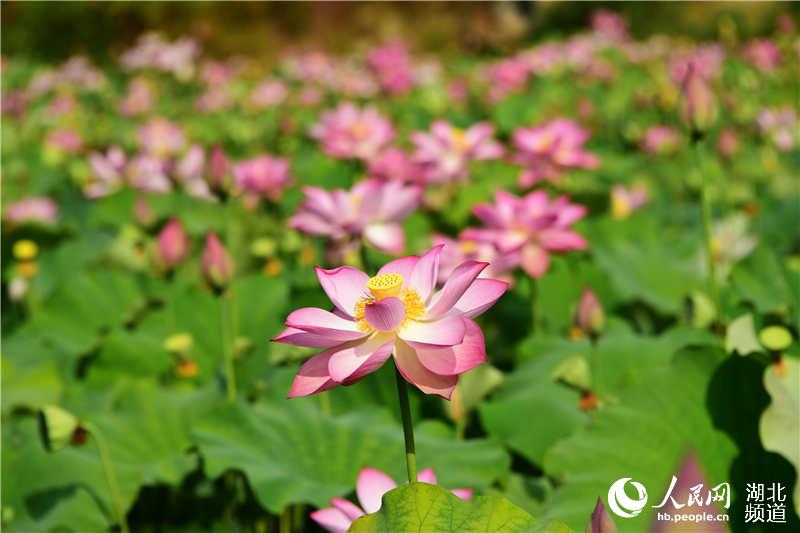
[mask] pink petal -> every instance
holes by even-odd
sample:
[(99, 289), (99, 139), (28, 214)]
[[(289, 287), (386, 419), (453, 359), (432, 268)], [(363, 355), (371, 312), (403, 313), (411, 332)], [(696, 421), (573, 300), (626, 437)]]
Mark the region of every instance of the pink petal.
[(439, 257), (443, 245), (439, 245), (434, 247), (422, 255), (411, 273), (410, 279), (407, 280), (406, 286), (418, 292), (423, 301), (427, 302), (433, 288), (434, 288), (438, 273)]
[(585, 249), (588, 245), (587, 241), (580, 235), (570, 230), (548, 230), (540, 234), (539, 238), (539, 242), (545, 249), (560, 252)]
[(428, 311), (428, 316), (433, 317), (437, 317), (445, 313), (451, 309), (478, 276), (490, 263), (469, 260), (462, 263), (455, 268), (449, 276), (440, 292), (433, 297), (432, 304)]
[(381, 507), (381, 499), (385, 493), (397, 487), (397, 484), (386, 474), (378, 470), (371, 468), (363, 468), (359, 475), (356, 486), (356, 491), (359, 502), (366, 513), (373, 513), (378, 511)]
[(450, 492), (458, 497), (463, 500), (468, 501), (472, 499), (473, 493), (473, 489), (469, 488), (464, 488), (460, 489), (452, 489)]
[(356, 304), (366, 291), (367, 274), (355, 268), (348, 266), (344, 266), (330, 270), (314, 267), (321, 286), (335, 306), (346, 315), (352, 318)]
[(368, 244), (385, 253), (392, 254), (401, 254), (405, 247), (405, 240), (403, 231), (400, 225), (392, 223), (380, 224), (369, 224), (364, 230), (364, 238)]
[(419, 360), (427, 370), (440, 375), (459, 375), (486, 361), (484, 337), (480, 328), (473, 320), (465, 319), (466, 332), (462, 343), (453, 347), (441, 348), (427, 348), (417, 347), (416, 349)]
[(437, 484), (437, 479), (434, 471), (431, 467), (418, 472), (417, 480), (420, 482), (432, 484)]
[(320, 392), (332, 388), (338, 384), (330, 378), (328, 371), (329, 360), (334, 351), (333, 349), (329, 349), (311, 358), (302, 365), (294, 379), (293, 383), (288, 396), (290, 398), (306, 396)]
[(444, 376), (433, 373), (427, 370), (419, 361), (415, 350), (409, 345), (403, 342), (397, 341), (395, 349), (395, 361), (398, 369), (406, 380), (427, 394), (435, 394), (449, 400), (457, 383), (458, 376)]
[(550, 262), (549, 256), (546, 250), (537, 245), (530, 244), (522, 249), (522, 268), (531, 276), (538, 279), (548, 270)]
[[(335, 350), (328, 363), (328, 372), (331, 378), (339, 383), (349, 380), (355, 381), (367, 373), (365, 369), (371, 371), (381, 366), (391, 354), (393, 346), (393, 336), (382, 334), (377, 334), (360, 343), (349, 343)], [(357, 371), (361, 371), (358, 375), (354, 375)]]
[(436, 348), (453, 346), (459, 344), (463, 341), (466, 329), (462, 315), (454, 314), (445, 316), (436, 320), (426, 321), (409, 320), (407, 324), (398, 332), (399, 337), (416, 347)]
[(507, 282), (491, 279), (486, 279), (478, 278), (467, 289), (454, 306), (465, 318), (472, 318), (481, 314), (493, 305), (505, 292), (509, 285)]
[(339, 509), (333, 508), (327, 508), (312, 512), (309, 517), (328, 531), (336, 533), (345, 533), (349, 528), (353, 521), (349, 519)]
[(400, 299), (394, 297), (390, 297), (382, 300), (365, 306), (365, 319), (370, 326), (380, 331), (394, 331), (402, 322), (406, 315), (405, 307), (403, 303)]
[(409, 256), (397, 259), (390, 262), (385, 265), (378, 271), (378, 275), (388, 273), (396, 273), (402, 275), (406, 282), (411, 279), (411, 275), (420, 258), (417, 256)]
[(341, 341), (324, 336), (306, 332), (298, 329), (288, 327), (271, 341), (278, 342), (292, 345), (317, 348), (327, 348), (335, 345), (341, 343)]
[(286, 326), (299, 329), (335, 340), (344, 341), (359, 339), (367, 335), (357, 328), (356, 323), (319, 308), (300, 308), (289, 315), (286, 320)]
[(364, 511), (359, 507), (353, 503), (347, 500), (339, 498), (334, 498), (330, 500), (332, 505), (343, 513), (351, 520), (355, 520), (364, 515)]

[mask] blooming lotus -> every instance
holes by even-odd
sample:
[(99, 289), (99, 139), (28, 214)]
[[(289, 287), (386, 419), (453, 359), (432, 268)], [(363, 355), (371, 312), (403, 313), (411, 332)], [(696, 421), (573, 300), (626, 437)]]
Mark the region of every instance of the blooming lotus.
[(431, 242), (435, 245), (444, 245), (440, 257), (439, 282), (444, 284), (454, 269), (463, 262), (469, 260), (475, 260), (489, 263), (488, 267), (480, 273), (479, 278), (495, 278), (512, 283), (514, 278), (507, 273), (515, 266), (510, 265), (510, 258), (500, 252), (492, 242), (479, 242), (466, 238), (463, 233), (456, 239), (438, 234), (431, 235)]
[(298, 211), (289, 221), (289, 226), (310, 235), (330, 237), (336, 246), (345, 246), (355, 238), (362, 238), (368, 244), (385, 253), (398, 254), (403, 252), (405, 245), (404, 233), (399, 223), (407, 217), (418, 205), (421, 197), (421, 189), (416, 186), (406, 186), (399, 182), (386, 182), (376, 179), (368, 179), (357, 184), (349, 191), (338, 189), (330, 191), (315, 187), (304, 187), (305, 199)]
[(14, 225), (31, 222), (49, 225), (56, 224), (58, 217), (58, 206), (55, 201), (48, 197), (27, 197), (16, 202), (10, 203), (4, 207), (3, 217), (8, 224)]
[(89, 162), (92, 172), (90, 180), (84, 187), (84, 194), (89, 198), (99, 198), (111, 194), (121, 187), (124, 181), (124, 173), (127, 162), (127, 157), (121, 148), (117, 146), (110, 146), (105, 153), (93, 152), (89, 154)]
[(262, 196), (274, 201), (279, 200), (284, 190), (289, 184), (291, 179), (288, 159), (266, 155), (238, 163), (233, 166), (233, 174), (237, 189), (242, 192), (253, 202)]
[(51, 148), (74, 154), (79, 152), (83, 145), (83, 141), (80, 135), (75, 131), (71, 129), (59, 129), (48, 134), (45, 140), (45, 145)]
[(561, 196), (550, 202), (546, 191), (535, 191), (523, 197), (518, 197), (503, 191), (497, 191), (494, 204), (485, 203), (476, 205), (472, 212), (485, 224), (486, 228), (469, 228), (463, 232), (463, 237), (477, 241), (493, 243), (501, 253), (505, 254), (510, 265), (521, 266), (531, 277), (540, 278), (548, 270), (550, 262), (549, 254), (585, 249), (588, 245), (585, 239), (571, 229), (572, 224), (586, 215), (586, 208), (578, 204), (571, 204), (566, 196)]
[(368, 54), (367, 63), (378, 79), (383, 90), (390, 94), (402, 94), (409, 91), (413, 87), (414, 81), (410, 55), (404, 44), (396, 43), (374, 49)]
[(681, 84), (687, 76), (690, 70), (705, 79), (710, 80), (716, 77), (719, 73), (722, 62), (725, 56), (723, 49), (719, 44), (714, 43), (699, 46), (687, 52), (683, 51), (679, 52), (674, 56), (669, 65), (670, 77), (674, 83)]
[(512, 156), (512, 161), (528, 168), (521, 174), (519, 181), (522, 187), (529, 187), (541, 180), (555, 181), (559, 179), (564, 171), (571, 169), (595, 169), (599, 164), (599, 159), (595, 155), (584, 150), (583, 146), (589, 137), (589, 132), (576, 123), (568, 119), (560, 118), (532, 128), (519, 128), (513, 132), (513, 143), (518, 152)]
[(611, 199), (611, 209), (612, 217), (616, 219), (626, 219), (635, 211), (647, 203), (648, 197), (648, 192), (643, 186), (637, 185), (627, 188), (621, 184), (617, 184), (612, 188), (610, 197)]
[(748, 43), (744, 48), (742, 52), (743, 57), (758, 70), (762, 72), (770, 72), (779, 66), (781, 59), (780, 49), (770, 39), (757, 39)]
[(180, 161), (177, 162), (174, 169), (174, 175), (177, 181), (181, 183), (185, 191), (191, 196), (201, 199), (211, 201), (215, 200), (208, 182), (205, 178), (206, 162), (206, 157), (203, 148), (199, 145), (192, 145)]
[(118, 109), (119, 113), (125, 116), (133, 116), (149, 112), (154, 107), (155, 94), (150, 84), (146, 79), (137, 77), (130, 81), (127, 94), (118, 104)]
[(495, 159), (503, 155), (503, 147), (492, 139), (494, 127), (486, 122), (476, 124), (466, 130), (461, 130), (442, 120), (435, 120), (431, 127), (431, 133), (415, 132), (410, 136), (416, 147), (413, 157), (414, 161), (423, 166), (425, 182), (446, 182), (466, 179), (468, 170), (468, 165), (471, 160), (482, 160)]
[(489, 102), (495, 103), (500, 101), (505, 98), (508, 94), (519, 91), (527, 84), (531, 71), (531, 66), (525, 58), (517, 56), (498, 61), (486, 68), (485, 75), (490, 87), (486, 97)]
[[(327, 530), (336, 533), (346, 532), (354, 521), (365, 514), (377, 512), (381, 507), (383, 495), (393, 489), (397, 487), (397, 483), (385, 473), (373, 468), (365, 468), (360, 471), (356, 486), (356, 493), (360, 506), (340, 498), (330, 499), (333, 507), (319, 510), (311, 513), (310, 518)], [(419, 472), (417, 480), (423, 483), (437, 484), (437, 480), (434, 470), (429, 468)], [(452, 493), (463, 500), (471, 500), (473, 489), (452, 489)]]
[(777, 148), (783, 151), (787, 152), (792, 150), (800, 136), (798, 132), (798, 121), (796, 111), (792, 108), (787, 106), (779, 108), (765, 109), (759, 113), (756, 121), (760, 131), (768, 135)]
[(139, 128), (138, 133), (138, 140), (141, 147), (147, 154), (160, 157), (166, 157), (171, 156), (179, 152), (184, 148), (186, 141), (184, 134), (179, 126), (162, 117), (158, 117), (150, 120)]
[(259, 84), (252, 92), (249, 97), (250, 102), (255, 106), (259, 108), (272, 107), (279, 105), (288, 97), (289, 91), (285, 83), (277, 79), (268, 79)]
[(322, 142), (325, 153), (331, 156), (339, 158), (356, 158), (364, 160), (370, 160), (380, 152), (394, 137), (395, 132), (391, 122), (380, 114), (372, 107), (361, 109), (350, 103), (343, 103), (334, 109), (323, 112), (318, 123), (312, 127), (310, 132), (312, 137)]
[(172, 190), (172, 184), (168, 177), (168, 162), (159, 158), (142, 153), (132, 158), (126, 167), (126, 175), (129, 185), (138, 190), (152, 192), (164, 193)]
[(345, 266), (330, 270), (316, 268), (317, 278), (336, 309), (332, 312), (317, 308), (301, 308), (291, 313), (286, 320), (286, 329), (273, 340), (288, 344), (325, 349), (301, 366), (289, 393), (290, 398), (310, 395), (341, 385), (350, 385), (380, 368), (391, 356), (403, 378), (426, 394), (436, 394), (449, 400), (460, 374), (484, 362), (486, 357), (483, 335), (480, 328), (472, 319), (492, 306), (507, 289), (508, 284), (498, 280), (477, 278), (489, 263), (468, 260), (457, 267), (440, 290), (435, 290), (442, 246), (437, 246), (419, 256), (404, 257), (385, 264), (373, 278), (353, 267)]
[(649, 154), (660, 155), (674, 154), (679, 150), (681, 142), (681, 135), (675, 128), (664, 125), (654, 125), (647, 130), (642, 141), (642, 149)]

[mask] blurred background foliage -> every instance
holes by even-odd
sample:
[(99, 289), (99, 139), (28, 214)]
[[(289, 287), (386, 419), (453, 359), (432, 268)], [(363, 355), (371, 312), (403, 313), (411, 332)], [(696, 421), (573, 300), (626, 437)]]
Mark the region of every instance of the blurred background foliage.
[(742, 39), (769, 33), (778, 12), (800, 13), (799, 2), (542, 2), (513, 2), (179, 2), (6, 2), (2, 14), (2, 47), (5, 54), (23, 54), (48, 60), (62, 60), (76, 53), (86, 54), (96, 61), (110, 60), (145, 30), (158, 28), (172, 37), (189, 34), (200, 40), (209, 55), (257, 54), (265, 61), (275, 60), (288, 48), (324, 48), (332, 52), (358, 51), (375, 43), (401, 35), (419, 51), (491, 53), (501, 53), (544, 38), (564, 35), (586, 26), (591, 12), (599, 8), (613, 9), (627, 17), (633, 37), (642, 38), (655, 33), (676, 34), (701, 40), (717, 39), (732, 27)]

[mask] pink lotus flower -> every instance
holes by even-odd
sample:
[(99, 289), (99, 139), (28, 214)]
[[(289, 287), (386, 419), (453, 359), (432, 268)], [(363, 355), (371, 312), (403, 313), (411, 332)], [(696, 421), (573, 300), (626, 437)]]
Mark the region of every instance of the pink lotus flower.
[(769, 39), (756, 39), (747, 44), (744, 48), (742, 52), (743, 57), (752, 65), (761, 72), (770, 72), (779, 66), (781, 59), (780, 51), (776, 45)]
[(169, 157), (181, 151), (186, 146), (186, 139), (183, 132), (180, 127), (161, 116), (150, 120), (139, 128), (138, 133), (138, 141), (143, 150), (148, 154), (160, 157)]
[(289, 163), (288, 159), (264, 155), (259, 157), (237, 163), (233, 167), (233, 174), (237, 190), (244, 193), (251, 203), (263, 197), (275, 201), (279, 200), (291, 180)]
[(485, 71), (485, 75), (490, 87), (487, 97), (488, 101), (495, 103), (500, 101), (505, 98), (508, 94), (518, 91), (525, 87), (531, 73), (531, 66), (525, 58), (519, 57), (514, 57), (501, 60), (489, 66)]
[(669, 66), (670, 76), (673, 82), (677, 84), (681, 84), (687, 76), (690, 69), (697, 75), (707, 80), (711, 80), (718, 75), (724, 56), (724, 52), (719, 44), (714, 43), (699, 46), (692, 50), (678, 52), (671, 61)]
[(491, 138), (495, 128), (487, 122), (478, 123), (465, 130), (458, 129), (443, 120), (435, 120), (431, 127), (431, 133), (413, 132), (411, 138), (416, 147), (413, 157), (414, 161), (423, 166), (425, 182), (439, 182), (461, 181), (467, 177), (468, 165), (471, 160), (484, 160), (495, 159), (503, 155), (503, 147)]
[(628, 30), (626, 20), (618, 13), (613, 11), (602, 9), (597, 9), (591, 15), (590, 25), (594, 33), (602, 37), (615, 41), (621, 41), (628, 38)]
[(182, 38), (171, 43), (163, 39), (159, 34), (149, 33), (140, 37), (135, 46), (122, 54), (120, 60), (124, 67), (130, 70), (136, 70), (149, 68), (174, 74), (178, 79), (187, 80), (193, 76), (195, 67), (194, 62), (199, 52), (199, 46), (192, 38)]
[(84, 194), (89, 198), (98, 198), (106, 196), (113, 193), (123, 185), (124, 181), (124, 172), (127, 161), (127, 157), (121, 148), (117, 146), (113, 146), (108, 148), (105, 154), (94, 152), (90, 153), (89, 158), (89, 162), (92, 173), (90, 180), (84, 187)]
[(349, 241), (362, 238), (368, 244), (385, 253), (398, 254), (403, 252), (405, 245), (405, 238), (400, 223), (418, 206), (421, 195), (421, 188), (414, 186), (405, 186), (399, 182), (384, 182), (377, 179), (368, 179), (357, 184), (349, 191), (338, 189), (330, 191), (314, 187), (304, 187), (305, 200), (300, 206), (298, 212), (288, 221), (290, 227), (311, 235), (329, 237), (338, 246), (346, 246)]
[(561, 196), (550, 202), (546, 191), (536, 191), (519, 198), (504, 191), (497, 191), (494, 204), (478, 204), (473, 209), (473, 213), (485, 224), (486, 228), (469, 228), (463, 232), (463, 238), (494, 244), (502, 254), (506, 254), (510, 265), (521, 266), (531, 277), (540, 278), (548, 270), (550, 262), (549, 253), (560, 253), (587, 248), (588, 244), (584, 238), (571, 229), (571, 225), (586, 215), (586, 207), (576, 204), (571, 204), (566, 196)]
[(760, 130), (768, 136), (780, 151), (791, 151), (800, 137), (798, 133), (798, 124), (797, 113), (792, 107), (786, 106), (786, 107), (767, 109), (762, 110), (758, 115), (757, 120), (757, 124)]
[(583, 145), (589, 139), (590, 132), (571, 120), (563, 118), (559, 118), (538, 126), (530, 128), (519, 128), (513, 132), (513, 143), (518, 152), (512, 156), (512, 161), (528, 168), (519, 177), (520, 186), (527, 188), (541, 180), (557, 181), (564, 171), (571, 169), (593, 169), (599, 167), (599, 159), (595, 155), (584, 150)]
[(149, 112), (154, 107), (155, 95), (150, 83), (146, 79), (137, 77), (131, 80), (126, 96), (120, 102), (118, 106), (118, 111), (125, 116), (133, 116)]
[(74, 154), (80, 151), (83, 145), (83, 141), (78, 133), (71, 129), (59, 129), (48, 134), (45, 140), (45, 143), (48, 147)]
[(221, 146), (215, 145), (212, 150), (209, 162), (209, 185), (216, 191), (227, 191), (229, 187), (230, 162)]
[(55, 201), (48, 197), (28, 197), (9, 204), (4, 207), (3, 217), (8, 224), (15, 225), (30, 222), (51, 225), (56, 223), (58, 218), (58, 206)]
[(611, 191), (611, 209), (612, 217), (616, 219), (623, 219), (627, 218), (635, 211), (647, 203), (648, 197), (647, 189), (639, 185), (635, 185), (631, 188), (627, 188), (620, 184), (616, 184)]
[(250, 95), (249, 99), (252, 104), (259, 108), (272, 107), (279, 105), (287, 98), (289, 92), (286, 84), (279, 80), (274, 79), (264, 81), (256, 87)]
[(158, 262), (168, 270), (172, 270), (186, 259), (189, 254), (189, 238), (184, 230), (180, 221), (176, 218), (172, 218), (164, 227), (159, 234), (157, 239), (156, 256)]
[(368, 169), (368, 176), (389, 181), (410, 182), (418, 182), (422, 181), (422, 170), (421, 166), (412, 160), (411, 156), (401, 149), (397, 148), (388, 148), (370, 162)]
[(167, 162), (159, 158), (144, 154), (140, 154), (131, 159), (126, 168), (126, 174), (129, 185), (135, 189), (143, 191), (162, 193), (169, 192), (172, 188), (172, 184), (167, 174), (168, 170)]
[(435, 292), (442, 246), (437, 246), (421, 255), (399, 258), (383, 266), (373, 278), (349, 265), (327, 270), (317, 267), (316, 272), (321, 285), (335, 306), (334, 313), (318, 308), (301, 308), (291, 313), (286, 320), (286, 329), (273, 340), (282, 343), (326, 349), (302, 365), (289, 392), (289, 398), (311, 395), (340, 385), (350, 385), (379, 368), (392, 356), (401, 375), (424, 393), (450, 398), (460, 374), (484, 362), (486, 357), (483, 335), (479, 327), (472, 319), (493, 305), (507, 288), (507, 283), (497, 280), (476, 278), (489, 264), (469, 260), (457, 267), (440, 290)]
[[(373, 468), (363, 468), (359, 474), (356, 486), (356, 494), (361, 507), (347, 500), (336, 498), (330, 499), (333, 507), (319, 510), (311, 513), (310, 518), (327, 530), (336, 533), (344, 533), (349, 529), (353, 521), (364, 515), (377, 512), (381, 507), (383, 495), (397, 487), (397, 483), (385, 473)], [(437, 485), (437, 480), (434, 470), (429, 468), (419, 472), (417, 478), (419, 482)], [(463, 500), (471, 500), (473, 489), (452, 489), (452, 493)]]
[(695, 69), (693, 65), (690, 65), (681, 84), (682, 95), (679, 107), (681, 117), (688, 127), (700, 131), (706, 130), (714, 121), (717, 113), (716, 100), (709, 79)]
[(582, 334), (594, 337), (598, 336), (602, 332), (605, 321), (605, 316), (602, 305), (594, 292), (590, 287), (586, 287), (583, 291), (576, 309), (574, 319), (574, 325)]
[(177, 181), (180, 182), (184, 189), (190, 196), (204, 200), (211, 201), (215, 200), (208, 183), (205, 178), (206, 157), (203, 148), (199, 145), (191, 146), (182, 159), (177, 162), (174, 169), (174, 175)]
[(397, 43), (377, 48), (371, 51), (367, 59), (367, 63), (378, 79), (382, 89), (391, 94), (402, 94), (409, 91), (413, 87), (414, 81), (411, 65), (411, 59), (407, 48), (402, 44)]
[(653, 155), (664, 155), (676, 153), (680, 147), (681, 139), (681, 134), (673, 127), (662, 125), (654, 125), (647, 130), (642, 141), (642, 149), (646, 152)]
[(234, 272), (234, 265), (231, 256), (214, 233), (209, 232), (206, 237), (204, 248), (201, 259), (201, 271), (204, 278), (208, 284), (216, 290), (221, 290), (225, 288), (233, 278)]
[(311, 132), (312, 137), (322, 142), (324, 152), (331, 156), (339, 158), (356, 158), (368, 161), (377, 155), (392, 139), (395, 133), (391, 122), (378, 113), (374, 108), (370, 107), (360, 109), (349, 103), (344, 103), (334, 109), (323, 112), (318, 123), (312, 127)]
[(740, 143), (739, 138), (736, 132), (733, 128), (728, 127), (721, 130), (718, 138), (717, 147), (719, 154), (726, 158), (730, 158), (737, 154), (740, 148)]

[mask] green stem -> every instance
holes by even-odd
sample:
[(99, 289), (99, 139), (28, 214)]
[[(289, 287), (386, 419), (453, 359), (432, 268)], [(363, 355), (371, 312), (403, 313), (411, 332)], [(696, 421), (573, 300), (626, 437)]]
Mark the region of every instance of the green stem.
[(223, 350), (225, 369), (225, 377), (227, 398), (229, 402), (234, 402), (237, 396), (234, 355), (233, 345), (235, 338), (235, 333), (233, 330), (230, 294), (223, 293), (219, 296), (221, 308), (221, 327), (223, 346)]
[(715, 305), (717, 316), (721, 317), (721, 307), (716, 275), (716, 266), (713, 253), (712, 232), (712, 219), (711, 202), (709, 192), (710, 187), (708, 182), (707, 175), (703, 166), (702, 140), (698, 140), (693, 142), (697, 168), (701, 175), (701, 200), (702, 216), (708, 275), (708, 288), (710, 296)]
[(529, 277), (529, 284), (531, 319), (531, 334), (535, 333), (537, 329), (538, 312), (537, 307), (537, 300), (536, 281), (533, 277)]
[(405, 443), (406, 459), (409, 484), (417, 481), (417, 475), (415, 446), (411, 413), (407, 385), (405, 380), (398, 369), (396, 367), (396, 377), (398, 393)]
[(329, 395), (327, 391), (319, 393), (320, 408), (323, 414), (327, 416), (330, 416), (332, 412), (331, 407), (331, 403)]
[(368, 261), (366, 246), (361, 242), (359, 250), (359, 254), (361, 262), (361, 266), (363, 271), (370, 275), (371, 271), (369, 265), (369, 259)]
[(292, 533), (292, 525), (293, 519), (292, 506), (287, 506), (280, 515), (279, 520), (279, 533)]
[(108, 446), (100, 430), (92, 423), (87, 422), (83, 424), (95, 442), (107, 482), (109, 486), (110, 494), (115, 513), (122, 533), (128, 533), (129, 529), (126, 519), (122, 497), (116, 477), (113, 464)]

